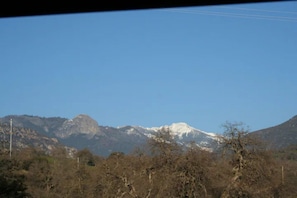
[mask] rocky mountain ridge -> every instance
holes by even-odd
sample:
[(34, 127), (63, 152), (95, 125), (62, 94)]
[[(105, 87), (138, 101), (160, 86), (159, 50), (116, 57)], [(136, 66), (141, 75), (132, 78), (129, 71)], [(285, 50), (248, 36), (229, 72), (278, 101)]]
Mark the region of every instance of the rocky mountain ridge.
[(171, 125), (167, 125), (159, 127), (146, 128), (138, 126), (129, 126), (117, 127), (101, 126), (93, 119), (89, 115), (81, 114), (72, 119), (61, 118), (59, 117), (45, 118), (36, 116), (18, 115), (5, 116), (4, 118), (0, 118), (0, 122), (8, 122), (10, 118), (14, 120), (14, 126), (17, 126), (31, 128), (46, 136), (55, 138), (65, 145), (79, 149), (88, 148), (93, 152), (100, 155), (109, 155), (111, 152), (118, 151), (129, 153), (135, 148), (145, 144), (148, 138), (153, 137), (156, 132), (161, 129), (169, 129), (172, 133), (173, 138), (181, 145), (186, 145), (191, 142), (195, 142), (200, 147), (207, 150), (213, 150), (213, 148), (217, 146), (217, 136), (212, 133), (208, 133), (194, 128), (184, 123), (174, 123)]
[[(76, 152), (75, 148), (68, 147), (61, 144), (57, 138), (47, 137), (30, 128), (18, 127), (13, 126), (11, 129), (10, 124), (6, 123), (0, 123), (0, 147), (1, 152), (5, 152), (8, 153), (10, 149), (10, 138), (12, 138), (12, 143), (11, 148), (13, 153), (16, 150), (18, 150), (31, 147), (35, 148), (35, 149), (44, 151), (46, 153), (50, 153), (56, 149), (61, 148), (65, 148), (69, 155), (70, 156), (71, 156)], [(11, 133), (12, 135), (9, 134)]]
[(266, 143), (268, 148), (277, 149), (279, 149), (287, 147), (291, 145), (297, 145), (297, 115), (290, 119), (278, 125), (255, 131), (252, 133), (263, 139)]

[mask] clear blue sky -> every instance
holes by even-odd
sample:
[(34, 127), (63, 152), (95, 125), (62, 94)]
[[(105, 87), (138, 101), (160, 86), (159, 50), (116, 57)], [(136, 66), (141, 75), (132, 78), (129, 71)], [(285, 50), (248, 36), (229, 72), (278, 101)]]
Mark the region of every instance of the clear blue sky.
[(205, 131), (222, 133), (221, 125), (227, 121), (243, 122), (255, 130), (277, 125), (297, 114), (297, 2), (287, 2), (196, 7), (112, 12), (9, 18), (0, 18), (0, 106), (0, 117), (12, 114), (24, 114), (48, 117), (56, 116), (70, 118), (82, 113), (90, 115), (101, 125), (109, 126), (138, 125), (146, 127), (159, 126), (176, 122), (185, 122), (194, 127)]

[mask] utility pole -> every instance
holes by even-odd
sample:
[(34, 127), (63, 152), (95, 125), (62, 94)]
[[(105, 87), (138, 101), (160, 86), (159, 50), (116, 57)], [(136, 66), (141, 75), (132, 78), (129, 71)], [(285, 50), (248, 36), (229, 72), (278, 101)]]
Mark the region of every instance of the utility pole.
[(12, 148), (12, 119), (10, 119), (10, 149), (9, 147), (10, 151), (9, 149), (10, 158), (11, 160)]
[(282, 185), (284, 185), (284, 166), (281, 166), (282, 180)]
[(3, 145), (2, 144), (4, 151), (5, 149), (5, 140), (6, 142), (5, 137), (5, 133), (2, 129), (2, 131), (0, 131), (3, 135), (3, 140), (1, 140), (1, 141)]

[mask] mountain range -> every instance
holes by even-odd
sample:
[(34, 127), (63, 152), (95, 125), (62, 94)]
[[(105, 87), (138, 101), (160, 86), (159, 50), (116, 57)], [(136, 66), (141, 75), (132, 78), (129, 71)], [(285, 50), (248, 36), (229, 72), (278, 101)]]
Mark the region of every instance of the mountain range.
[[(26, 140), (28, 146), (33, 146), (37, 144), (30, 141), (30, 133), (23, 133), (25, 129), (30, 131), (32, 141), (32, 133), (36, 134), (35, 141), (44, 142), (41, 147), (49, 152), (54, 148), (62, 145), (69, 150), (80, 150), (86, 148), (95, 154), (103, 156), (107, 156), (114, 152), (118, 152), (131, 153), (135, 148), (144, 146), (148, 139), (154, 137), (158, 131), (162, 129), (169, 130), (177, 143), (184, 146), (194, 143), (201, 148), (205, 150), (212, 151), (219, 147), (220, 135), (203, 131), (192, 127), (185, 123), (181, 122), (158, 127), (147, 128), (139, 126), (127, 126), (119, 127), (101, 126), (93, 119), (89, 115), (81, 114), (72, 119), (68, 119), (59, 117), (49, 117), (51, 118), (27, 115), (10, 115), (0, 118), (0, 126), (6, 126), (5, 133), (9, 134), (7, 127), (11, 118), (13, 121), (14, 131), (20, 131), (14, 134), (22, 134), (21, 139), (15, 139), (16, 146), (22, 141)], [(265, 129), (252, 132), (251, 133), (256, 134), (265, 140), (271, 148), (281, 148), (293, 144), (297, 144), (297, 115), (288, 121), (276, 126)], [(23, 143), (23, 148), (27, 145)], [(46, 138), (47, 142), (44, 141)]]

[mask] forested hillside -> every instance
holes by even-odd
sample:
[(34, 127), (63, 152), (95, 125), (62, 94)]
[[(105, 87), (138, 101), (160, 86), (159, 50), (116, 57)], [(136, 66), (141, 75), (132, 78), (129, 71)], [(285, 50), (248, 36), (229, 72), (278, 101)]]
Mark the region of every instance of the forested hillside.
[(235, 124), (227, 124), (225, 136), (222, 141), (222, 149), (216, 153), (212, 153), (202, 150), (194, 144), (187, 150), (183, 150), (171, 137), (168, 131), (160, 131), (155, 139), (150, 139), (146, 147), (138, 148), (130, 155), (116, 152), (105, 158), (94, 155), (87, 149), (79, 150), (73, 158), (68, 157), (66, 150), (58, 148), (48, 155), (42, 151), (31, 148), (25, 148), (16, 153), (10, 158), (6, 153), (2, 153), (0, 159), (0, 197), (72, 197), (82, 197), (86, 198), (103, 197), (137, 197), (141, 198), (172, 197), (266, 197), (297, 197), (296, 185), (297, 181), (297, 147), (292, 147), (273, 153), (264, 149), (258, 140), (246, 135), (246, 131)]

